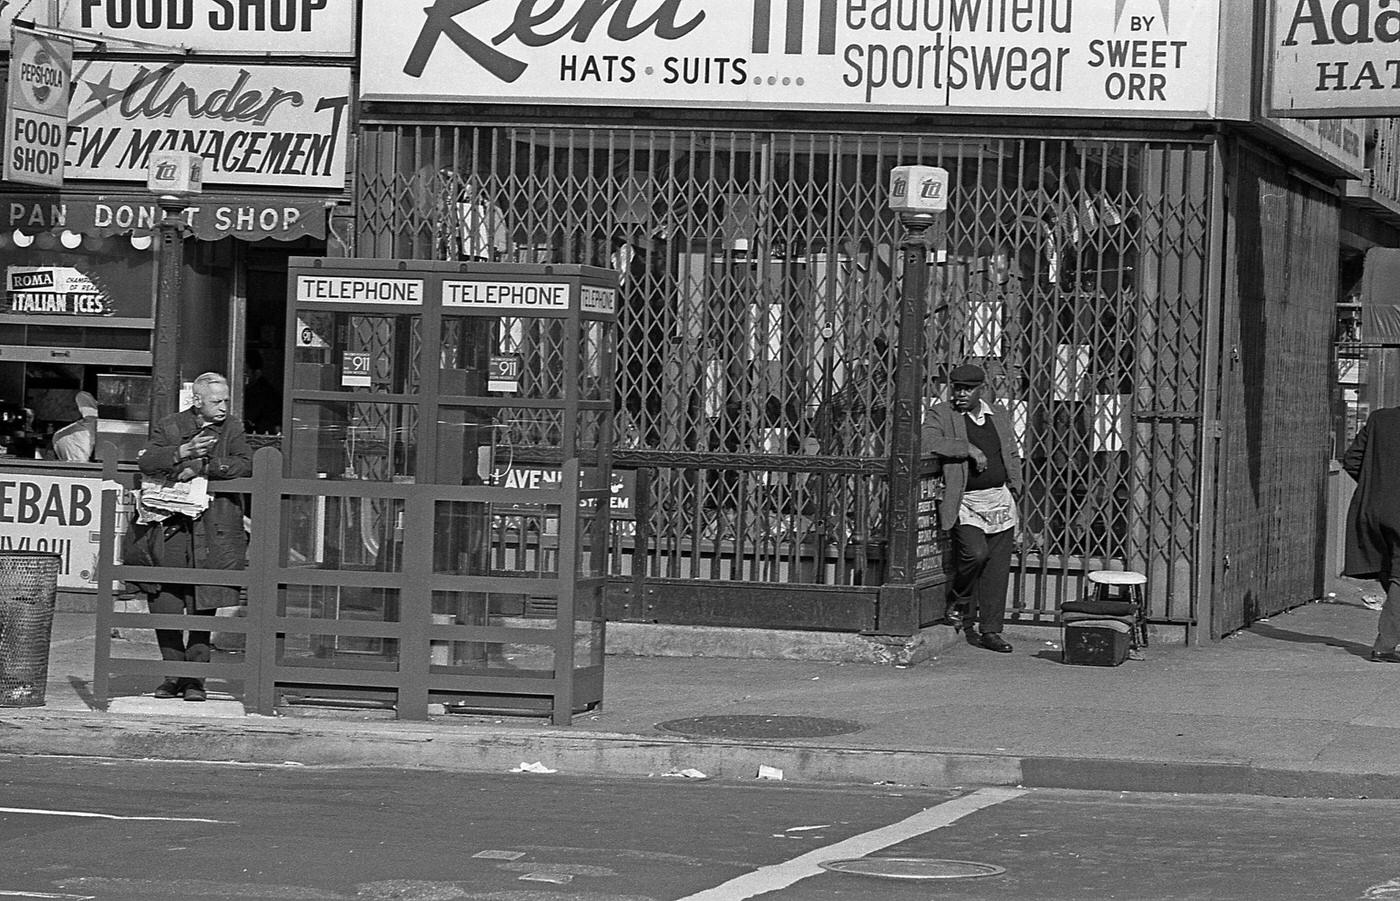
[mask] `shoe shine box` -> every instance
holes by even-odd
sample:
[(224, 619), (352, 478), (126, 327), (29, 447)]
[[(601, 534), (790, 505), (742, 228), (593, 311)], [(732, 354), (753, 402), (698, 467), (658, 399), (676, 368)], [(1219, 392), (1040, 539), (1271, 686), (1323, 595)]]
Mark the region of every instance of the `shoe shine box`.
[(1066, 663), (1077, 665), (1106, 666), (1117, 666), (1124, 662), (1129, 651), (1131, 627), (1125, 623), (1109, 620), (1083, 620), (1065, 625), (1064, 658)]

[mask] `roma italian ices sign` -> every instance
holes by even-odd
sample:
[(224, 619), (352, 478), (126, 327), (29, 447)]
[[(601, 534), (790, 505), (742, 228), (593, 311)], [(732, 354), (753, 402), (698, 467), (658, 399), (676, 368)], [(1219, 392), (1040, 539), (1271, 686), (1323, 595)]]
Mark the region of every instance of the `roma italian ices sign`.
[(1343, 118), (1400, 114), (1400, 5), (1390, 0), (1273, 0), (1270, 33), (1271, 46), (1268, 97), (1269, 113), (1278, 117)]
[(894, 109), (1042, 113), (1049, 111), (1132, 116), (1210, 116), (1214, 110), (1220, 0), (528, 0), (445, 0), (408, 4), (398, 0), (363, 0), (363, 32), (375, 38), (363, 44), (362, 94), (372, 100), (646, 104), (690, 104), (721, 107)]

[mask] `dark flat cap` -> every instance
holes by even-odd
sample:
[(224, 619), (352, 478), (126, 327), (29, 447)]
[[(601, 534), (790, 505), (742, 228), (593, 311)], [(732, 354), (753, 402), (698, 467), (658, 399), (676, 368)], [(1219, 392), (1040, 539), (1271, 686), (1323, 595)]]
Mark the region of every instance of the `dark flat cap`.
[(955, 385), (963, 385), (974, 386), (982, 384), (985, 380), (985, 372), (979, 367), (972, 364), (963, 364), (954, 368), (950, 374), (950, 382)]

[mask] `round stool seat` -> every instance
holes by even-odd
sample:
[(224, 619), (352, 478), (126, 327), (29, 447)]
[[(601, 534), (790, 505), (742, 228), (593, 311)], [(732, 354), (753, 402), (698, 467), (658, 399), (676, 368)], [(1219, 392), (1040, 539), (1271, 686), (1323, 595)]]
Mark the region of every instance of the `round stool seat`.
[(1144, 585), (1147, 580), (1145, 575), (1134, 571), (1099, 570), (1090, 572), (1087, 577), (1090, 582), (1103, 585), (1120, 585), (1125, 586)]

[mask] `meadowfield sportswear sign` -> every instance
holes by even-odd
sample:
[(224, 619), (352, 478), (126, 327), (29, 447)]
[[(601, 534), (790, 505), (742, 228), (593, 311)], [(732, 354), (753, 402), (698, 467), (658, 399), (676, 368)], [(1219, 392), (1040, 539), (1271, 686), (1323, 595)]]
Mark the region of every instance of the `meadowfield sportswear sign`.
[(1043, 114), (1051, 112), (1150, 117), (1210, 116), (1214, 109), (1220, 0), (633, 0), (435, 0), (406, 4), (399, 0), (363, 0), (364, 34), (361, 89), (365, 99), (458, 102), (526, 102), (830, 109), (834, 108)]

